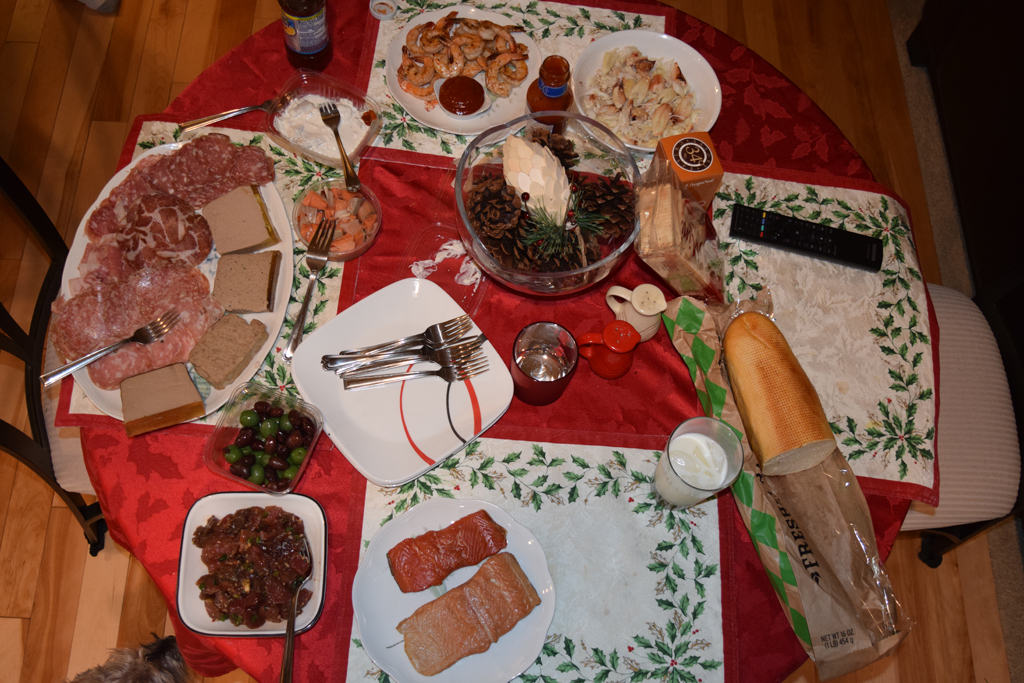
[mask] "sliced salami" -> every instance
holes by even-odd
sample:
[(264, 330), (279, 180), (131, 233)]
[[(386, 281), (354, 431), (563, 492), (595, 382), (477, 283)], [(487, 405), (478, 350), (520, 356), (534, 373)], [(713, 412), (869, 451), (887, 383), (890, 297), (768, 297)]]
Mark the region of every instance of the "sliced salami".
[(275, 175), (272, 161), (261, 148), (249, 146), (240, 148), (235, 146), (226, 135), (211, 133), (188, 143), (175, 153), (162, 157), (157, 164), (147, 168), (146, 175), (153, 186), (163, 192), (183, 198), (197, 209), (237, 187), (252, 184), (260, 185), (273, 181)]
[(238, 148), (229, 175), (229, 179), (234, 183), (235, 187), (247, 185), (262, 185), (271, 182), (275, 179), (275, 171), (273, 162), (261, 148), (250, 146)]
[(275, 177), (273, 162), (261, 148), (250, 146), (236, 147), (225, 134), (210, 133), (186, 143), (179, 149), (168, 154), (148, 156), (140, 159), (122, 183), (115, 187), (88, 219), (85, 229), (90, 241), (97, 242), (119, 230), (132, 204), (141, 196), (158, 192), (179, 197), (197, 209), (237, 187), (253, 184), (262, 185), (273, 181)]
[(51, 329), (56, 349), (67, 360), (75, 359), (106, 345), (129, 336), (136, 330), (172, 308), (177, 309), (182, 319), (163, 341), (145, 346), (131, 344), (90, 366), (90, 376), (100, 389), (116, 389), (122, 379), (176, 362), (186, 362), (190, 351), (210, 326), (223, 315), (223, 308), (210, 294), (209, 281), (197, 268), (166, 262), (158, 266), (137, 271), (122, 281), (102, 283), (67, 300), (59, 299), (54, 303)]
[(115, 235), (126, 216), (130, 207), (139, 197), (156, 191), (146, 175), (147, 170), (161, 160), (156, 156), (143, 157), (123, 181), (113, 189), (90, 216), (85, 227), (86, 234), (91, 242), (100, 242), (107, 235)]
[(121, 278), (124, 267), (124, 263), (121, 251), (115, 239), (98, 243), (90, 243), (86, 245), (79, 267), (80, 278), (71, 279), (67, 285), (72, 296), (101, 284), (116, 281)]
[(192, 266), (202, 263), (210, 253), (213, 243), (212, 234), (206, 220), (181, 198), (165, 194), (148, 194), (137, 199), (130, 209), (125, 222), (117, 233), (117, 242), (126, 265), (133, 271), (156, 265), (161, 261), (170, 261)]
[(194, 201), (191, 195), (205, 186), (216, 183), (226, 177), (232, 166), (236, 150), (229, 137), (221, 134), (211, 133), (191, 141), (175, 152), (161, 157), (157, 163), (147, 168), (146, 175), (153, 186), (162, 192), (181, 197), (197, 208), (203, 205)]
[(130, 344), (90, 365), (89, 374), (94, 384), (101, 389), (116, 390), (123, 379), (179, 362), (187, 362), (192, 349), (213, 323), (223, 315), (223, 308), (210, 296), (199, 299), (180, 300), (174, 305), (182, 320), (159, 341), (148, 345)]

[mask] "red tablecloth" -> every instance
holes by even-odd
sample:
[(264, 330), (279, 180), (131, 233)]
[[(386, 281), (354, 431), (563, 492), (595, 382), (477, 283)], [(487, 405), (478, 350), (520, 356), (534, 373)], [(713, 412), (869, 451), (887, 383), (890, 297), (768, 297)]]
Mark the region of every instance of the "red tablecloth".
[[(723, 108), (712, 135), (727, 170), (878, 191), (864, 162), (836, 127), (806, 95), (751, 50), (698, 20), (654, 2), (623, 3), (598, 0), (587, 5), (665, 16), (666, 32), (689, 43), (708, 59), (722, 81)], [(200, 455), (209, 427), (182, 426), (129, 440), (119, 423), (109, 418), (67, 415), (67, 385), (58, 424), (80, 424), (87, 465), (107, 516), (111, 537), (139, 557), (173, 607), (183, 518), (195, 499), (231, 486), (205, 469)], [(693, 387), (679, 357), (662, 336), (662, 344), (647, 344), (628, 376), (610, 383), (580, 371), (560, 402), (543, 409), (516, 402), (486, 436), (543, 441), (659, 449), (680, 419), (701, 413)], [(720, 498), (723, 611), (726, 680), (780, 681), (802, 662), (804, 654), (783, 615), (729, 494)], [(323, 476), (307, 476), (297, 490), (321, 501), (327, 510), (330, 548), (327, 600), (320, 624), (297, 641), (296, 681), (344, 680), (352, 615), (349, 592), (358, 559), (365, 481), (325, 438), (311, 463)], [(384, 208), (384, 228), (371, 253), (345, 267), (341, 309), (396, 280), (408, 240), (421, 227), (438, 219), (455, 221), (445, 172), (452, 160), (404, 151), (373, 149), (361, 162), (360, 179), (374, 188)], [(275, 22), (237, 47), (200, 76), (163, 114), (145, 118), (180, 121), (271, 98), (292, 72), (283, 52), (281, 24)], [(599, 330), (607, 318), (602, 288), (562, 302), (524, 298), (493, 284), (476, 318), (500, 353), (506, 354), (518, 329), (537, 319), (557, 320), (579, 334)], [(262, 681), (276, 680), (282, 649), (281, 639), (199, 638), (176, 622), (176, 634), (190, 664), (203, 675), (216, 676), (240, 666)], [(329, 6), (336, 53), (326, 73), (366, 88), (378, 26), (363, 2), (332, 2)], [(900, 492), (865, 486), (881, 553), (887, 556), (910, 502)], [(658, 279), (633, 256), (611, 279), (629, 288)], [(258, 130), (260, 114), (233, 119), (232, 127)], [(136, 121), (120, 163), (129, 162), (142, 119)]]

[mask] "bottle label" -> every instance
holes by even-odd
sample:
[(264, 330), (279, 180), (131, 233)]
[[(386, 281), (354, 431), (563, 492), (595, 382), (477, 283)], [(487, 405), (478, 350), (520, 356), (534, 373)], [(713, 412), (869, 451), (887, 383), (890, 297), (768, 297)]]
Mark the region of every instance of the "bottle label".
[(567, 91), (569, 86), (568, 83), (558, 86), (549, 86), (545, 84), (543, 80), (540, 80), (538, 84), (543, 95), (548, 98), (558, 98), (564, 95)]
[(294, 16), (282, 11), (282, 18), (285, 36), (285, 42), (288, 48), (299, 54), (314, 54), (325, 48), (328, 43), (328, 34), (326, 20), (326, 6), (315, 15), (303, 17)]

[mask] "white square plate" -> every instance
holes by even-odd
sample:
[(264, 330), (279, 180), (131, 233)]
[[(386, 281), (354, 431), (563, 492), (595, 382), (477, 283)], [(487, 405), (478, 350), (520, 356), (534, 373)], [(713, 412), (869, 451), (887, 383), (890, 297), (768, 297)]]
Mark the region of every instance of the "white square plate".
[[(395, 487), (415, 478), (444, 461), (495, 423), (512, 403), (513, 383), (508, 368), (489, 341), (482, 347), (490, 369), (472, 379), (451, 384), (436, 376), (360, 390), (345, 391), (341, 378), (321, 366), (322, 356), (420, 333), (430, 325), (464, 315), (464, 311), (440, 286), (428, 280), (411, 278), (391, 284), (351, 306), (302, 341), (292, 361), (292, 374), (301, 396), (324, 412), (324, 430), (358, 471), (377, 486)], [(423, 369), (437, 369), (434, 364), (423, 364)], [(482, 333), (475, 325), (469, 335)]]
[(312, 597), (296, 620), (295, 633), (299, 634), (311, 628), (319, 618), (323, 608), (325, 595), (325, 561), (327, 550), (327, 520), (323, 509), (314, 499), (298, 494), (280, 496), (256, 492), (223, 492), (205, 496), (194, 503), (187, 516), (184, 524), (178, 576), (177, 598), (178, 614), (185, 626), (199, 634), (223, 637), (233, 636), (238, 637), (285, 636), (286, 622), (274, 623), (268, 622), (255, 629), (237, 626), (228, 621), (213, 621), (206, 611), (204, 603), (199, 597), (197, 581), (209, 571), (201, 558), (202, 550), (191, 543), (196, 528), (206, 524), (212, 515), (221, 519), (227, 515), (246, 508), (276, 506), (302, 519), (306, 536), (312, 551), (313, 574), (305, 586), (312, 592)]
[[(535, 536), (499, 507), (482, 501), (433, 498), (398, 516), (378, 531), (370, 542), (353, 582), (352, 601), (361, 641), (369, 657), (398, 683), (506, 683), (531, 666), (543, 646), (555, 609), (555, 591), (544, 552)], [(510, 552), (514, 556), (541, 599), (541, 603), (508, 633), (503, 636), (485, 652), (467, 657), (432, 677), (423, 676), (414, 669), (403, 647), (394, 645), (403, 639), (396, 626), (421, 606), (435, 599), (437, 588), (404, 594), (392, 576), (386, 553), (403, 539), (422, 534), (429, 530), (439, 530), (480, 509), (486, 510), (493, 520), (507, 530), (507, 547), (501, 552)], [(440, 588), (447, 591), (469, 580), (479, 570), (479, 565), (458, 569), (448, 576)]]

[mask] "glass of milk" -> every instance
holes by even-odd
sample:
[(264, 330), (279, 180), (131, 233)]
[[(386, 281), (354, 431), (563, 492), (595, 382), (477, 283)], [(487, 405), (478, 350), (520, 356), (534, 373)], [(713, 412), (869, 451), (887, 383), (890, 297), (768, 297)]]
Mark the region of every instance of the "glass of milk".
[(743, 455), (741, 443), (733, 430), (726, 424), (718, 419), (706, 417), (694, 417), (678, 425), (669, 438), (667, 446), (658, 463), (655, 474), (655, 489), (665, 501), (681, 508), (687, 508), (700, 502), (731, 485), (742, 469)]

